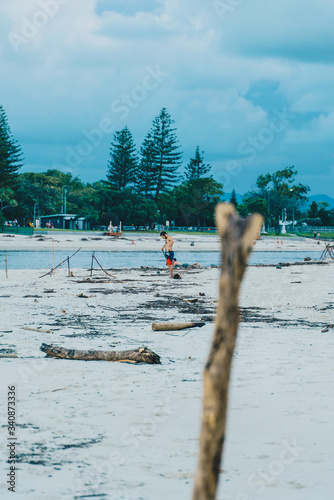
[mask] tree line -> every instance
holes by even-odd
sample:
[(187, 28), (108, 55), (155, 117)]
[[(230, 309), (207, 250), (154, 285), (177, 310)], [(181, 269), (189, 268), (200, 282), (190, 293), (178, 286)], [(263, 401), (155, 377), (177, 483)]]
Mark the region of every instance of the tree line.
[[(210, 173), (212, 166), (204, 161), (204, 154), (197, 145), (181, 174), (183, 156), (172, 118), (164, 107), (154, 120), (141, 145), (137, 150), (130, 130), (126, 126), (114, 134), (106, 167), (106, 179), (84, 184), (79, 178), (55, 169), (50, 169), (42, 173), (27, 172), (18, 173), (24, 162), (21, 149), (11, 132), (5, 110), (0, 105), (0, 223), (9, 219), (17, 219), (21, 225), (27, 224), (34, 216), (61, 213), (64, 209), (64, 187), (67, 193), (67, 212), (90, 218), (92, 227), (107, 226), (111, 220), (117, 226), (121, 220), (124, 225), (144, 226), (153, 227), (155, 223), (164, 224), (167, 220), (176, 226), (214, 226), (214, 206), (223, 199), (223, 185), (215, 180)], [(237, 201), (234, 189), (229, 201), (235, 205), (241, 216), (256, 212), (263, 214), (268, 227), (275, 227), (279, 231), (278, 221), (286, 209), (288, 218), (302, 219), (313, 225), (317, 222), (326, 225), (334, 225), (334, 212), (324, 204), (307, 206), (309, 187), (296, 182), (297, 171), (292, 165), (274, 173), (258, 176), (255, 187), (245, 194), (241, 203)]]
[[(127, 126), (115, 133), (110, 146), (110, 154), (107, 166), (106, 179), (91, 183), (83, 183), (79, 178), (55, 169), (50, 169), (43, 173), (26, 172), (18, 174), (23, 161), (21, 149), (13, 138), (8, 123), (5, 112), (2, 107), (0, 112), (4, 120), (0, 133), (4, 149), (11, 147), (15, 155), (9, 153), (9, 162), (0, 162), (0, 195), (3, 205), (2, 210), (3, 218), (15, 218), (19, 221), (32, 219), (34, 214), (47, 215), (61, 212), (63, 207), (63, 187), (67, 189), (67, 212), (90, 218), (92, 226), (108, 225), (110, 220), (117, 226), (121, 220), (123, 225), (146, 226), (150, 227), (157, 222), (161, 224), (168, 220), (177, 226), (194, 225), (214, 225), (214, 207), (223, 197), (223, 185), (213, 179), (210, 174), (211, 166), (204, 162), (204, 154), (197, 146), (185, 169), (184, 174), (180, 174), (183, 154), (180, 147), (173, 120), (164, 107), (155, 119), (142, 144), (137, 151), (131, 132)], [(5, 170), (10, 173), (5, 178)]]
[(264, 218), (267, 229), (274, 229), (278, 235), (281, 229), (278, 221), (285, 219), (300, 224), (304, 223), (310, 226), (334, 226), (334, 209), (330, 209), (328, 202), (322, 202), (316, 203), (314, 200), (310, 206), (307, 194), (310, 190), (309, 186), (296, 182), (298, 172), (294, 166), (290, 166), (270, 174), (262, 174), (258, 176), (254, 187), (244, 195), (241, 203), (237, 202), (235, 192), (233, 192), (230, 200), (235, 206), (241, 216), (245, 217), (251, 213), (260, 213)]

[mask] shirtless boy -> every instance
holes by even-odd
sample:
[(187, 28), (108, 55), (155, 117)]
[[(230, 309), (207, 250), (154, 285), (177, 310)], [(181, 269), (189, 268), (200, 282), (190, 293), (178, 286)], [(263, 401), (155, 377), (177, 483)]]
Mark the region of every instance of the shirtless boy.
[(164, 231), (163, 230), (160, 234), (160, 235), (165, 241), (165, 243), (161, 250), (165, 252), (166, 258), (166, 264), (169, 268), (170, 277), (173, 278), (173, 265), (174, 253), (173, 248), (174, 242), (173, 238)]

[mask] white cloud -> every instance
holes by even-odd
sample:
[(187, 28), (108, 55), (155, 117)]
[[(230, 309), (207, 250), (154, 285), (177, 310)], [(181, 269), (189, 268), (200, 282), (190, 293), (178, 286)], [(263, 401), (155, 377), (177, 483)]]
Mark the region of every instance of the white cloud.
[(332, 48), (334, 41), (333, 23), (334, 15), (334, 4), (329, 0), (320, 0), (316, 2), (312, 0), (279, 0), (256, 0), (252, 1), (244, 0), (221, 20), (221, 43), (224, 51), (256, 57), (273, 57), (308, 62), (320, 61), (332, 63), (334, 59)]
[[(110, 119), (116, 128), (128, 125), (139, 146), (154, 118), (165, 105), (175, 120), (186, 163), (198, 144), (217, 170), (231, 160), (244, 161), (238, 152), (239, 144), (267, 127), (275, 108), (289, 110), (297, 116), (289, 127), (281, 134), (236, 178), (241, 192), (254, 182), (257, 174), (285, 166), (285, 162), (295, 163), (302, 176), (310, 175), (315, 161), (309, 151), (311, 143), (318, 156), (317, 167), (321, 169), (317, 190), (329, 189), (332, 174), (329, 156), (329, 140), (332, 122), (334, 100), (332, 92), (333, 68), (328, 48), (332, 46), (332, 19), (334, 8), (330, 2), (321, 0), (316, 4), (310, 0), (282, 1), (265, 0), (242, 1), (221, 20), (215, 11), (214, 2), (163, 0), (132, 0), (126, 3), (119, 0), (70, 0), (59, 7), (57, 13), (15, 52), (7, 36), (10, 32), (22, 33), (23, 19), (33, 22), (43, 0), (3, 0), (0, 6), (0, 63), (2, 75), (0, 101), (7, 112), (13, 132), (26, 154), (27, 168), (46, 169), (55, 161), (65, 165), (68, 147), (75, 147), (84, 139), (83, 130), (95, 130), (104, 118)], [(96, 180), (106, 175), (110, 132), (73, 170), (85, 180)], [(148, 67), (165, 75), (153, 90), (140, 90), (147, 75)], [(111, 109), (112, 104), (133, 97), (125, 118)]]

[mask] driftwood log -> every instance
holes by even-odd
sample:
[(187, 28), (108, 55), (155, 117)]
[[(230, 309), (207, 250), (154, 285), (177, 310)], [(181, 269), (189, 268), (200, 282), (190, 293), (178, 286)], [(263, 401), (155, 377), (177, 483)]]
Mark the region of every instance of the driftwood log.
[(191, 322), (187, 323), (153, 323), (152, 326), (152, 330), (155, 331), (170, 331), (186, 329), (196, 327), (201, 327), (205, 325), (205, 323), (201, 322)]
[(262, 216), (254, 215), (247, 219), (242, 219), (236, 214), (233, 205), (222, 203), (216, 207), (216, 222), (221, 239), (222, 247), (222, 259), (218, 307), (214, 334), (208, 360), (204, 370), (204, 384), (202, 420), (199, 449), (199, 458), (193, 495), (193, 500), (214, 500), (216, 497), (225, 433), (228, 396), (228, 388), (232, 358), (236, 340), (239, 317), (238, 299), (240, 286), (251, 250), (258, 235), (262, 224)]
[(73, 349), (68, 349), (42, 343), (40, 350), (46, 353), (48, 357), (76, 360), (93, 361), (101, 360), (105, 361), (124, 362), (137, 363), (160, 364), (160, 357), (152, 351), (145, 347), (141, 347), (135, 350), (119, 351), (102, 351), (88, 350), (88, 351)]
[(33, 331), (44, 333), (51, 333), (51, 331), (50, 330), (46, 330), (37, 328), (28, 327), (22, 326), (24, 327), (20, 327), (24, 330)]

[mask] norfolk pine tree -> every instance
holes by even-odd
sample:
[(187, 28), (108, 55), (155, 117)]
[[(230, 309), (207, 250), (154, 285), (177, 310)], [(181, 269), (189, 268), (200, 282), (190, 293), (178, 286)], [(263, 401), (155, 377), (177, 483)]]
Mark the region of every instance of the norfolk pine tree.
[(202, 157), (199, 151), (199, 146), (197, 146), (196, 149), (194, 158), (191, 158), (188, 165), (186, 167), (186, 181), (191, 181), (198, 180), (210, 171), (211, 167), (209, 164), (204, 164), (204, 152), (202, 152)]
[(201, 154), (197, 145), (194, 158), (191, 158), (186, 168), (185, 181), (175, 189), (176, 194), (179, 199), (179, 206), (182, 217), (186, 224), (193, 223), (200, 227), (200, 219), (203, 218), (203, 224), (205, 218), (209, 219), (211, 213), (213, 216), (214, 207), (220, 200), (223, 194), (223, 185), (214, 180), (209, 173), (212, 165), (204, 163), (204, 151)]
[(180, 152), (177, 138), (175, 132), (176, 128), (172, 128), (173, 121), (165, 108), (162, 108), (161, 113), (154, 119), (150, 133), (154, 142), (154, 173), (156, 178), (155, 193), (155, 200), (157, 201), (160, 193), (168, 191), (177, 181), (177, 170), (181, 164), (182, 153)]
[(231, 195), (229, 202), (230, 203), (234, 206), (237, 211), (238, 207), (237, 197), (236, 194), (235, 189), (233, 189)]
[(118, 131), (114, 134), (110, 149), (110, 160), (108, 166), (107, 178), (114, 189), (120, 190), (134, 183), (137, 166), (137, 161), (136, 149), (133, 140), (132, 135), (126, 125), (126, 127), (120, 131)]
[(17, 183), (18, 171), (22, 164), (23, 158), (21, 149), (17, 142), (13, 137), (9, 126), (6, 114), (2, 106), (0, 106), (0, 189), (8, 188), (11, 189), (15, 188)]
[(140, 149), (141, 158), (139, 162), (137, 170), (135, 183), (137, 192), (141, 194), (146, 197), (152, 196), (155, 192), (157, 182), (157, 174), (155, 166), (154, 156), (155, 152), (154, 142), (152, 136), (149, 131), (146, 136)]

